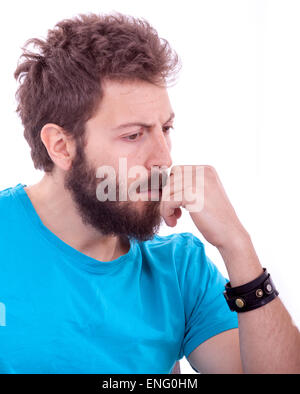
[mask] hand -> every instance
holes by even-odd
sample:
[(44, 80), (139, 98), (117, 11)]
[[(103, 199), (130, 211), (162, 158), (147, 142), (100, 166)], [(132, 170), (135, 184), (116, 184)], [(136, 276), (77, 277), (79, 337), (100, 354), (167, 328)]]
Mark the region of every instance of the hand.
[(182, 213), (180, 206), (186, 208), (189, 212), (192, 219), (198, 229), (209, 243), (220, 248), (235, 240), (244, 238), (247, 233), (238, 218), (235, 211), (228, 198), (215, 169), (207, 165), (192, 165), (184, 166), (173, 166), (163, 191), (161, 201), (161, 213), (167, 225), (171, 227), (175, 226)]

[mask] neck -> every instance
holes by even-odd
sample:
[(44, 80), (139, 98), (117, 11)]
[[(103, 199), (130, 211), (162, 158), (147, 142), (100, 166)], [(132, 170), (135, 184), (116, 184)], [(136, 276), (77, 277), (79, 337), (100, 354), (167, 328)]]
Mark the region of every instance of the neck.
[(43, 178), (36, 184), (24, 188), (42, 222), (46, 227), (63, 241), (72, 247), (85, 254), (100, 261), (110, 261), (115, 259), (128, 252), (129, 245), (125, 245), (119, 237), (104, 235), (90, 225), (83, 223), (69, 192), (63, 187), (63, 179), (58, 179), (54, 175), (45, 174)]

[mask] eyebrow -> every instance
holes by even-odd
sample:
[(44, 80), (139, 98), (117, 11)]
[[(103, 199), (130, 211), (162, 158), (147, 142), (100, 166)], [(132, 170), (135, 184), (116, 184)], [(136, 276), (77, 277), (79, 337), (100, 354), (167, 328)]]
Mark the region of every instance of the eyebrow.
[[(154, 124), (150, 124), (139, 122), (128, 122), (130, 123), (125, 123), (118, 126), (112, 129), (112, 131), (116, 131), (121, 129), (136, 126), (141, 126), (146, 128), (150, 128), (154, 126)], [(171, 121), (175, 117), (175, 113), (173, 111), (170, 115), (169, 119), (163, 124), (165, 124)]]

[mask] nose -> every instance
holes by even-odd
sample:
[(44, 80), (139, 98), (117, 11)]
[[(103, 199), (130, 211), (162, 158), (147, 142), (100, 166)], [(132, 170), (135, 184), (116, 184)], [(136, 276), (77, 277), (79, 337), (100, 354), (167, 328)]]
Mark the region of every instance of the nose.
[(151, 141), (151, 144), (149, 148), (149, 154), (146, 163), (146, 168), (150, 169), (154, 166), (158, 166), (160, 167), (164, 166), (168, 168), (172, 166), (172, 160), (170, 152), (171, 150), (171, 144), (170, 140), (166, 137), (161, 129), (153, 130)]

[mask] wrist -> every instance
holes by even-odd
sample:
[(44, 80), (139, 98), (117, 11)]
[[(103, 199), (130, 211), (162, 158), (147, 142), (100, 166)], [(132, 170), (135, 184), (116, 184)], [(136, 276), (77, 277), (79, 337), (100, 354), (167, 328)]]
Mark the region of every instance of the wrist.
[(242, 252), (244, 250), (253, 246), (252, 243), (251, 238), (248, 232), (244, 229), (237, 231), (228, 234), (226, 242), (222, 243), (222, 245), (217, 246), (218, 249), (220, 253), (229, 254), (238, 254)]
[(239, 286), (244, 284), (260, 276), (263, 272), (263, 268), (259, 260), (252, 243), (250, 235), (246, 232), (245, 232), (234, 238), (225, 246), (223, 246), (218, 248), (226, 267), (229, 277), (232, 286)]

